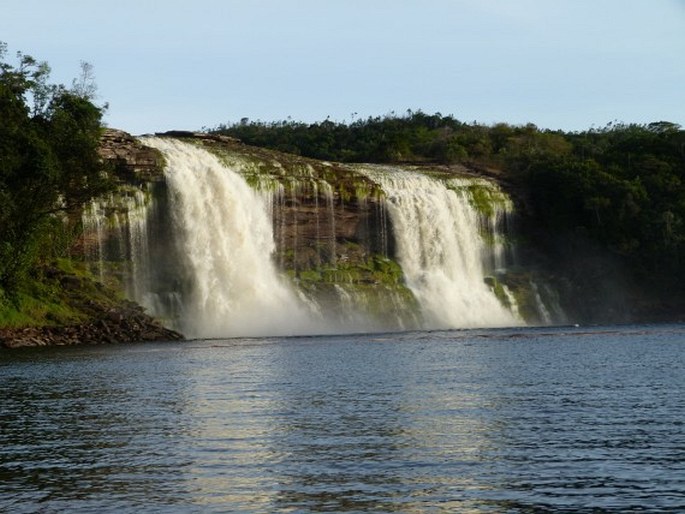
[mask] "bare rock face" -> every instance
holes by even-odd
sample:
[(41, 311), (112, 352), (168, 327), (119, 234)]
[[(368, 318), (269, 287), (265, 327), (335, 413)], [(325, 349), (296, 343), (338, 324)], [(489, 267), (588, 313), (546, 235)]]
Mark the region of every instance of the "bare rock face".
[(157, 180), (161, 177), (164, 164), (164, 159), (158, 151), (142, 144), (133, 136), (123, 131), (115, 129), (106, 129), (101, 138), (100, 155), (104, 161), (110, 163), (118, 177), (128, 181), (152, 181)]
[[(274, 206), (273, 213), (274, 234), (277, 251), (277, 257), (282, 267), (287, 270), (300, 271), (324, 267), (335, 267), (342, 262), (362, 263), (376, 253), (387, 256), (392, 249), (392, 241), (387, 236), (387, 228), (391, 225), (378, 198), (360, 198), (354, 197), (343, 200), (337, 192), (327, 195), (311, 191), (303, 190)], [(385, 232), (381, 227), (386, 226)]]

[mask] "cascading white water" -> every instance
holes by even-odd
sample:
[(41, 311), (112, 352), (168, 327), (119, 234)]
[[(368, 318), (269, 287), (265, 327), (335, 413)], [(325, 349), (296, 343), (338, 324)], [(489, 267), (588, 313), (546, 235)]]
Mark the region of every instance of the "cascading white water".
[(274, 248), (272, 224), (264, 198), (252, 189), (240, 175), (227, 168), (213, 155), (190, 144), (175, 140), (150, 137), (144, 139), (145, 144), (159, 149), (167, 160), (165, 175), (179, 238), (192, 284), (190, 298), (186, 301), (181, 328), (188, 335), (199, 337), (301, 334), (320, 331), (307, 307), (282, 278), (272, 260)]
[(123, 285), (126, 290), (127, 295), (147, 307), (144, 297), (149, 281), (144, 272), (149, 268), (146, 260), (148, 256), (147, 220), (152, 204), (150, 197), (141, 189), (129, 189), (123, 194), (109, 196), (93, 200), (84, 208), (82, 219), (86, 249), (92, 260), (97, 263), (100, 281), (105, 281), (105, 261), (130, 261), (132, 267), (129, 271), (131, 279)]
[[(436, 178), (408, 170), (365, 165), (344, 168), (344, 180), (356, 180), (354, 193), (345, 196), (335, 189), (331, 177), (304, 167), (292, 170), (275, 161), (262, 170), (261, 161), (243, 157), (242, 153), (213, 154), (198, 146), (166, 138), (145, 137), (143, 143), (159, 149), (166, 157), (165, 179), (92, 204), (84, 214), (86, 248), (98, 261), (100, 275), (112, 273), (126, 287), (129, 297), (145, 306), (149, 313), (191, 337), (275, 335), (424, 328), (458, 328), (518, 325), (532, 308), (525, 302), (520, 310), (516, 299), (528, 299), (516, 286), (520, 281), (507, 282), (512, 253), (502, 230), (513, 207), (510, 199), (492, 182), (475, 178)], [(540, 321), (551, 322), (540, 294), (535, 294), (532, 310), (540, 310)], [(349, 199), (351, 217), (345, 213), (342, 198)]]
[(397, 256), (409, 287), (416, 297), (421, 307), (427, 328), (448, 328), (509, 326), (523, 323), (515, 313), (503, 306), (493, 291), (484, 281), (485, 276), (484, 257), (491, 253), (479, 232), (480, 215), (463, 192), (448, 188), (444, 182), (411, 171), (366, 166), (359, 170), (380, 185), (386, 194), (387, 206), (393, 226), (397, 249)]

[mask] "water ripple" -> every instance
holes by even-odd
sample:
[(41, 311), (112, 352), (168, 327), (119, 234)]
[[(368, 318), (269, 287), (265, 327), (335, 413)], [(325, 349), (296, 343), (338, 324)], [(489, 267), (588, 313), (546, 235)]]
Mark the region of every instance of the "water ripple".
[(520, 329), (484, 331), (423, 332), (366, 336), (209, 341), (128, 347), (45, 349), (0, 353), (0, 510), (15, 513), (56, 512), (485, 512), (538, 513), (685, 512), (685, 332), (680, 326), (595, 329)]

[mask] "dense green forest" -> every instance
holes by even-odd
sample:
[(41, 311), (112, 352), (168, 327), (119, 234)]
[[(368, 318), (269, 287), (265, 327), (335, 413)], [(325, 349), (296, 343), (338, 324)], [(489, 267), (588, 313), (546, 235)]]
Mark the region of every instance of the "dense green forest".
[(614, 255), (638, 279), (673, 293), (685, 291), (685, 186), (685, 132), (676, 124), (662, 121), (645, 125), (615, 123), (581, 132), (567, 132), (538, 129), (535, 125), (514, 126), (502, 123), (490, 126), (475, 123), (464, 123), (451, 116), (408, 111), (403, 116), (391, 115), (358, 120), (350, 124), (327, 121), (312, 124), (290, 121), (268, 123), (243, 119), (238, 123), (219, 126), (211, 132), (237, 137), (244, 142), (319, 159), (349, 162), (462, 164), (478, 169), (498, 172), (503, 180), (517, 188), (527, 199), (528, 208), (537, 230), (555, 238), (585, 238)]
[(85, 202), (113, 187), (104, 170), (98, 151), (104, 107), (92, 103), (95, 90), (91, 66), (82, 63), (82, 74), (69, 88), (49, 82), (50, 68), (46, 63), (20, 53), (10, 63), (5, 44), (0, 43), (0, 326), (4, 317), (28, 310), (27, 302), (35, 304), (38, 310), (44, 310), (47, 299), (56, 287), (46, 275), (59, 258), (66, 256), (79, 227), (81, 210)]

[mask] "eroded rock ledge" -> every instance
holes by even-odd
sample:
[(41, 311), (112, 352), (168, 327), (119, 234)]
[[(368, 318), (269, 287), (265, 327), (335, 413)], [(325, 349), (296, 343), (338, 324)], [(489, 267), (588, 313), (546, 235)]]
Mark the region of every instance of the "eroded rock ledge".
[(145, 146), (129, 133), (120, 130), (107, 128), (101, 138), (100, 155), (103, 160), (113, 166), (117, 176), (126, 180), (148, 181), (157, 179), (163, 175), (164, 160), (161, 154), (155, 149)]
[(132, 343), (150, 341), (171, 341), (184, 339), (182, 335), (164, 327), (158, 322), (144, 313), (143, 309), (134, 303), (130, 302), (123, 302), (121, 306), (115, 308), (101, 309), (98, 316), (89, 322), (65, 326), (12, 328), (0, 328), (0, 346), (7, 348), (37, 347), (44, 346), (66, 346), (88, 344)]

